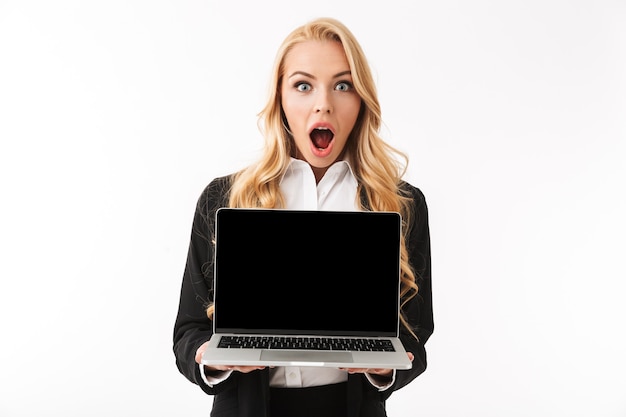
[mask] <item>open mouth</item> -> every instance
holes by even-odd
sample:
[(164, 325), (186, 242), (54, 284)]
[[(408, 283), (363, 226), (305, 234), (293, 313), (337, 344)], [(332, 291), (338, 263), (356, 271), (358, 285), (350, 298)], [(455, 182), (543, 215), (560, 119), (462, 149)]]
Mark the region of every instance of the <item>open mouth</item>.
[(323, 127), (319, 127), (312, 130), (310, 134), (310, 138), (315, 147), (320, 150), (325, 150), (329, 146), (332, 141), (334, 137), (334, 133), (330, 129)]

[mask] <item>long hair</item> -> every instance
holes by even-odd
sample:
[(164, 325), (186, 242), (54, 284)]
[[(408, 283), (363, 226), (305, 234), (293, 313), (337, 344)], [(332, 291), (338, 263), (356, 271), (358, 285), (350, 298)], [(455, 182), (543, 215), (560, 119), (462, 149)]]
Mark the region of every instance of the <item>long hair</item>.
[[(401, 296), (403, 305), (418, 292), (415, 273), (410, 266), (406, 243), (410, 221), (410, 198), (402, 193), (400, 185), (408, 160), (406, 155), (386, 143), (379, 135), (381, 124), (381, 112), (375, 84), (367, 61), (361, 47), (352, 33), (339, 21), (329, 18), (319, 18), (297, 28), (287, 36), (278, 50), (273, 69), (267, 104), (259, 114), (259, 127), (265, 139), (265, 146), (259, 161), (234, 174), (229, 203), (232, 207), (280, 208), (284, 207), (284, 199), (280, 191), (280, 181), (295, 153), (295, 145), (286, 124), (286, 120), (281, 104), (280, 88), (284, 75), (285, 58), (295, 45), (308, 41), (331, 41), (340, 43), (345, 53), (350, 69), (355, 90), (361, 99), (361, 108), (356, 122), (346, 144), (346, 150), (351, 159), (351, 166), (358, 182), (358, 203), (363, 210), (400, 212), (403, 220), (404, 238), (401, 245)], [(407, 330), (415, 336), (412, 328), (401, 313), (401, 321)], [(207, 311), (208, 316), (212, 317), (214, 308), (211, 304)]]

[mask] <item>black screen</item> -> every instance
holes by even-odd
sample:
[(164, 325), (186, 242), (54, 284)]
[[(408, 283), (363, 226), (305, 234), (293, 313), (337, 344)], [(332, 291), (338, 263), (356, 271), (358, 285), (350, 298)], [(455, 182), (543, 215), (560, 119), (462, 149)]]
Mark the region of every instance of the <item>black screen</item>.
[(296, 211), (256, 209), (220, 209), (217, 214), (216, 239), (216, 263), (215, 322), (216, 330), (222, 332), (245, 332), (287, 334), (388, 336), (396, 334), (398, 326), (398, 311), (400, 231), (400, 217), (397, 213), (373, 212)]

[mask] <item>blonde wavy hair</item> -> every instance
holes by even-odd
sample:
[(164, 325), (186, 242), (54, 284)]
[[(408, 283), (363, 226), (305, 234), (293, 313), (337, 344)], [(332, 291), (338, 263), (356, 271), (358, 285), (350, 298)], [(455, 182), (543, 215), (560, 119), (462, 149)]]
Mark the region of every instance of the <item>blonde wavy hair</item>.
[[(402, 216), (404, 236), (401, 246), (401, 286), (402, 306), (418, 293), (415, 274), (410, 265), (406, 244), (408, 229), (406, 225), (410, 224), (410, 197), (404, 195), (399, 187), (408, 162), (406, 155), (386, 143), (379, 135), (381, 124), (381, 112), (374, 81), (367, 61), (361, 47), (354, 36), (344, 24), (332, 18), (319, 18), (297, 28), (288, 35), (278, 50), (274, 65), (267, 104), (259, 114), (259, 127), (265, 139), (265, 146), (259, 161), (234, 174), (229, 203), (230, 207), (277, 208), (284, 207), (284, 199), (280, 190), (280, 181), (290, 162), (290, 158), (295, 156), (295, 145), (288, 129), (281, 103), (280, 88), (284, 73), (285, 58), (296, 44), (308, 41), (333, 41), (342, 44), (349, 65), (355, 90), (361, 99), (361, 110), (346, 145), (346, 154), (350, 156), (352, 169), (358, 181), (357, 203), (362, 210), (399, 212)], [(400, 319), (407, 330), (417, 337), (402, 313)], [(207, 311), (207, 316), (212, 317), (214, 309), (212, 304)]]

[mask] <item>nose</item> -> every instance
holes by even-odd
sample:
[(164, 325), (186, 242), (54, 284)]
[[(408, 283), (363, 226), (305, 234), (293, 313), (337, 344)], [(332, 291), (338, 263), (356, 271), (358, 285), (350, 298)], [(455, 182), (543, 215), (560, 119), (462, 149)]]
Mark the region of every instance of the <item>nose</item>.
[(331, 113), (331, 110), (329, 106), (323, 106), (319, 105), (321, 106), (316, 106), (315, 112), (318, 113)]
[(315, 113), (331, 113), (332, 111), (332, 105), (330, 97), (329, 98), (329, 93), (320, 92), (318, 95), (317, 100), (315, 106)]

